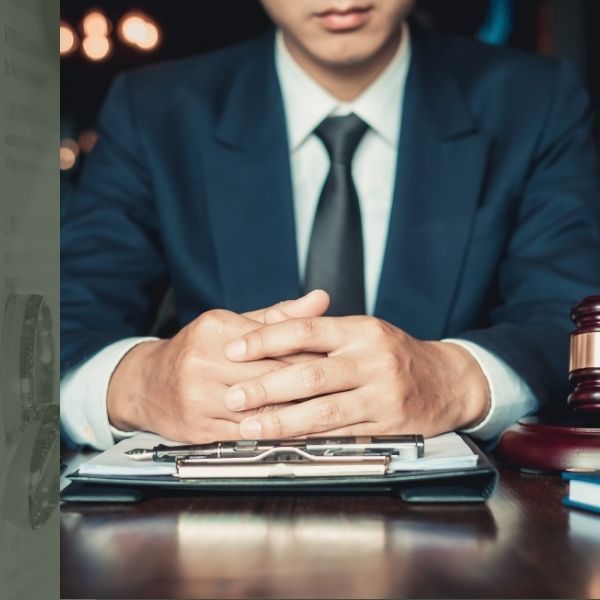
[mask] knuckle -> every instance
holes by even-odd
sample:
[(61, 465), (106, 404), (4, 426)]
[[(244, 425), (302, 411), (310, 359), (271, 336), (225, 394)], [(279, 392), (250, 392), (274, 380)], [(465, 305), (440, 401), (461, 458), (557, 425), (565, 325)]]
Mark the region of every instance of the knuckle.
[(341, 419), (341, 410), (339, 404), (334, 401), (324, 401), (318, 404), (318, 418), (319, 426), (328, 429), (332, 429), (340, 423)]
[(185, 409), (185, 404), (189, 398), (192, 387), (189, 383), (189, 378), (182, 376), (175, 378), (173, 387), (176, 393), (177, 398)]
[(196, 369), (196, 363), (194, 355), (185, 347), (176, 357), (173, 364), (173, 373), (177, 374), (179, 380), (186, 379), (192, 375)]
[(275, 323), (279, 320), (281, 315), (281, 311), (276, 307), (270, 307), (266, 312), (264, 316), (264, 322), (268, 324)]
[(284, 437), (285, 432), (284, 429), (284, 425), (280, 416), (277, 411), (272, 411), (266, 421), (266, 429), (269, 436), (275, 438), (279, 438)]
[(311, 319), (300, 319), (294, 322), (294, 332), (297, 339), (301, 340), (305, 340), (312, 339), (317, 333), (317, 329), (315, 321)]
[(182, 423), (195, 422), (196, 412), (196, 407), (199, 403), (200, 395), (197, 390), (197, 386), (194, 385), (188, 380), (179, 379), (175, 384), (172, 404), (171, 417)]
[(400, 369), (400, 365), (394, 354), (392, 352), (385, 350), (387, 351), (382, 352), (380, 358), (380, 368), (389, 375), (395, 376), (395, 375), (399, 374)]
[(260, 354), (267, 346), (267, 338), (264, 332), (260, 329), (248, 333), (243, 337), (247, 344), (249, 351), (254, 354)]
[(245, 383), (243, 386), (249, 407), (252, 407), (263, 404), (269, 400), (268, 394), (263, 382), (257, 380)]
[(221, 333), (224, 328), (225, 316), (227, 311), (220, 309), (214, 309), (205, 312), (195, 320), (196, 328), (199, 332)]
[(272, 361), (272, 364), (267, 365), (267, 373), (273, 373), (280, 370), (286, 366), (287, 366), (287, 363), (283, 363), (276, 361)]
[(327, 376), (322, 366), (314, 365), (302, 369), (300, 373), (300, 383), (302, 388), (313, 392), (321, 390), (326, 386), (327, 380)]
[(361, 364), (356, 362), (357, 361), (344, 357), (340, 357), (336, 362), (336, 368), (338, 376), (344, 381), (352, 381), (356, 379), (356, 375), (360, 370)]
[(385, 323), (381, 320), (373, 317), (369, 317), (364, 325), (366, 331), (368, 335), (374, 338), (379, 338), (386, 334), (386, 328)]
[(212, 309), (206, 312), (205, 314), (207, 314), (216, 319), (220, 321), (224, 320), (230, 313), (226, 310), (224, 309), (218, 308), (216, 309)]

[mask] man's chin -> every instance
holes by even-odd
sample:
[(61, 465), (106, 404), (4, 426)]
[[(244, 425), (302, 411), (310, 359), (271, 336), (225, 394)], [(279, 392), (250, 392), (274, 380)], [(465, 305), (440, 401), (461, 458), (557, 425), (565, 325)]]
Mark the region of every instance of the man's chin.
[(389, 41), (379, 35), (367, 35), (363, 32), (345, 35), (337, 34), (330, 34), (320, 39), (313, 39), (313, 43), (305, 45), (305, 50), (321, 64), (328, 67), (357, 67), (371, 63), (384, 53), (389, 45)]
[(336, 52), (323, 50), (312, 54), (323, 66), (332, 69), (338, 68), (341, 70), (358, 68), (369, 63), (377, 52), (371, 49), (362, 50), (355, 48)]

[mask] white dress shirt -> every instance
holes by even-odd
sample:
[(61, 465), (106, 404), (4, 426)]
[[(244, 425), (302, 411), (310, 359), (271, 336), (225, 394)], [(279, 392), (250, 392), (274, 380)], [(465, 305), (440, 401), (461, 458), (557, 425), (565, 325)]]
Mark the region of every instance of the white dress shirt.
[[(370, 126), (353, 155), (352, 173), (360, 205), (363, 232), (366, 306), (368, 314), (373, 314), (378, 289), (393, 198), (398, 143), (401, 132), (401, 118), (404, 93), (411, 53), (409, 28), (404, 26), (401, 44), (393, 59), (377, 79), (352, 102), (342, 102), (331, 95), (306, 74), (290, 55), (280, 32), (276, 36), (275, 50), (276, 68), (283, 97), (287, 125), (294, 204), (299, 271), (303, 278), (313, 221), (321, 191), (330, 167), (330, 160), (324, 145), (313, 132), (326, 117), (354, 113)], [(153, 338), (127, 338), (109, 346), (80, 366), (70, 371), (61, 381), (61, 420), (66, 431), (76, 442), (102, 449), (130, 433), (118, 431), (110, 425), (106, 409), (106, 396), (111, 375), (121, 359), (133, 346)], [(475, 343), (458, 339), (448, 339), (443, 341), (461, 345), (477, 360), (488, 382), (491, 396), (491, 410), (482, 422), (466, 432), (482, 440), (492, 440), (517, 419), (536, 410), (538, 403), (525, 382), (501, 359)]]

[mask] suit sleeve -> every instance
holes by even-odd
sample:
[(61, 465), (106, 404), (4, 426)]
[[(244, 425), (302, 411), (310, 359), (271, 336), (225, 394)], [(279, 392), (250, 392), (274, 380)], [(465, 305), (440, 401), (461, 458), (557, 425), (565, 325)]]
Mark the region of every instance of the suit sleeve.
[(115, 80), (100, 114), (98, 124), (99, 141), (87, 159), (78, 188), (68, 206), (61, 229), (61, 374), (80, 364), (108, 345), (125, 338), (147, 335), (167, 286), (167, 277), (164, 255), (157, 225), (151, 174), (146, 165), (143, 144), (131, 103), (128, 75), (122, 75)]
[(531, 161), (515, 228), (499, 271), (500, 303), (491, 311), (489, 328), (467, 332), (459, 336), (482, 346), (506, 362), (527, 384), (539, 402), (552, 412), (565, 407), (565, 400), (569, 390), (567, 374), (569, 334), (573, 327), (569, 317), (572, 307), (584, 297), (600, 292), (600, 201), (596, 157), (591, 136), (591, 118), (588, 99), (571, 68), (564, 62), (556, 67), (554, 93), (546, 105), (544, 121)]

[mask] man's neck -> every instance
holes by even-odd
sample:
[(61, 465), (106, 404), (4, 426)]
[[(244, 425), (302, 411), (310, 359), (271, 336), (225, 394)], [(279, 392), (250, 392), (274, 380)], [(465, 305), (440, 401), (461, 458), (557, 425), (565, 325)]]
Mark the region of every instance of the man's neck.
[(350, 102), (357, 98), (386, 68), (397, 52), (403, 35), (403, 29), (399, 28), (397, 34), (391, 37), (385, 45), (374, 55), (367, 60), (358, 64), (352, 64), (344, 66), (336, 65), (329, 65), (319, 61), (309, 55), (283, 32), (283, 39), (287, 49), (292, 57), (303, 70), (318, 84), (336, 98), (344, 102)]

